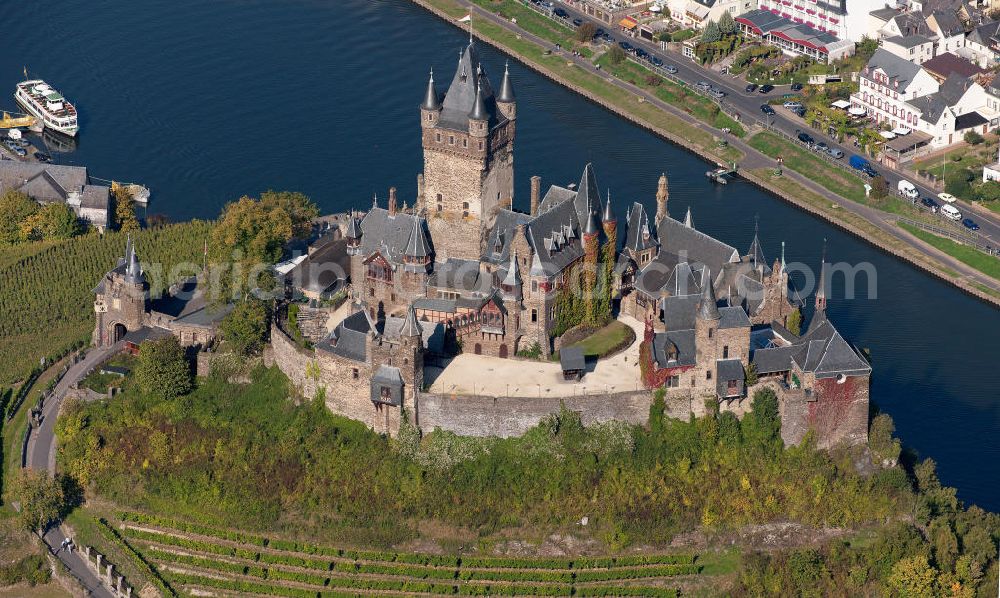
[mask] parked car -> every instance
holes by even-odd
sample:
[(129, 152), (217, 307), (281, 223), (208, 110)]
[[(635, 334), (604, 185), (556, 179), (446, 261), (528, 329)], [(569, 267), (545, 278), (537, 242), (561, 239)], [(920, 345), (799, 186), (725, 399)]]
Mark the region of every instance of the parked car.
[(554, 15), (560, 18), (565, 19), (569, 17), (569, 13), (563, 9), (562, 8), (558, 8), (553, 11)]
[(902, 178), (898, 183), (897, 187), (899, 195), (910, 199), (915, 200), (919, 197), (919, 193), (915, 186), (910, 182)]
[(946, 193), (942, 193), (937, 196), (942, 201), (948, 203), (953, 203), (957, 200), (953, 195)]
[(977, 223), (970, 218), (966, 218), (962, 220), (963, 226), (973, 231), (977, 231), (981, 228)]
[(951, 204), (946, 204), (941, 206), (940, 210), (940, 214), (952, 220), (957, 222), (962, 220), (962, 215), (960, 211)]
[(824, 152), (828, 151), (828, 146), (825, 142), (821, 141), (820, 141), (815, 144), (815, 145), (813, 149), (817, 151)]
[(761, 111), (766, 115), (774, 115), (775, 113), (774, 109), (769, 105), (767, 104), (762, 104), (761, 107)]
[(42, 152), (35, 152), (33, 155), (38, 161), (44, 163), (48, 163), (52, 161), (52, 159), (50, 155), (46, 153)]
[(788, 102), (784, 102), (783, 107), (787, 109), (793, 109), (798, 108), (803, 106), (800, 102), (794, 101), (786, 101)]
[(14, 153), (20, 157), (26, 157), (27, 153), (25, 149), (21, 147), (16, 147), (11, 150), (15, 152)]
[(708, 92), (717, 99), (721, 99), (728, 95), (724, 92), (720, 90), (716, 89), (712, 89)]
[(652, 64), (657, 67), (663, 67), (664, 63), (661, 59), (655, 56), (651, 56), (649, 60), (650, 60), (651, 64)]
[(625, 51), (630, 53), (633, 49), (632, 45), (628, 42), (622, 41), (623, 42), (619, 42), (619, 46)]
[(774, 86), (769, 84), (766, 84), (759, 87), (758, 92), (762, 94), (766, 94), (771, 92), (774, 88)]
[(711, 88), (712, 86), (708, 83), (704, 81), (698, 81), (695, 86), (703, 90), (707, 90)]
[(799, 91), (803, 89), (803, 85), (800, 83), (791, 83), (790, 90), (793, 91)]
[(867, 170), (872, 168), (869, 162), (864, 158), (858, 155), (852, 155), (849, 160), (849, 163), (851, 167), (857, 170), (862, 171), (867, 173)]
[(644, 59), (648, 59), (649, 55), (646, 51), (641, 48), (634, 48), (634, 54), (639, 58)]
[(572, 20), (572, 22), (575, 27), (579, 27), (583, 24), (583, 20), (579, 18), (576, 18)]
[(803, 132), (799, 132), (797, 136), (800, 141), (808, 145), (812, 145), (815, 141), (813, 137), (807, 133)]
[(754, 92), (758, 88), (757, 84), (756, 84), (751, 83), (746, 86), (745, 91), (746, 93), (750, 93)]
[(930, 197), (925, 196), (921, 198), (921, 203), (931, 211), (935, 214), (939, 208), (939, 204), (935, 200)]
[(800, 117), (805, 117), (807, 111), (805, 107), (804, 106), (800, 106), (800, 107), (792, 109), (791, 110), (792, 112)]
[(678, 70), (675, 66), (668, 64), (663, 67), (665, 71), (671, 74), (675, 74), (679, 71)]
[(835, 159), (839, 159), (843, 158), (845, 154), (842, 150), (834, 148), (830, 148), (828, 151), (829, 155)]

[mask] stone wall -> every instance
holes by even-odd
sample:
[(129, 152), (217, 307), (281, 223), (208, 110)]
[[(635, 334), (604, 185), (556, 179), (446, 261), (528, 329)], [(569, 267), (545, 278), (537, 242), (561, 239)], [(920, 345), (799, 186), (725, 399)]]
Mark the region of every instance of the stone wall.
[[(421, 393), (419, 399), (419, 413), (418, 424), (425, 433), (438, 428), (467, 436), (491, 436), (508, 437), (521, 435), (549, 415), (558, 413), (564, 403), (567, 409), (581, 413), (583, 424), (588, 425), (616, 420), (637, 424), (644, 424), (648, 421), (649, 409), (652, 402), (652, 393), (645, 391), (557, 398), (497, 397), (462, 395), (444, 395)], [(688, 409), (687, 400), (675, 407), (671, 401), (671, 416)]]

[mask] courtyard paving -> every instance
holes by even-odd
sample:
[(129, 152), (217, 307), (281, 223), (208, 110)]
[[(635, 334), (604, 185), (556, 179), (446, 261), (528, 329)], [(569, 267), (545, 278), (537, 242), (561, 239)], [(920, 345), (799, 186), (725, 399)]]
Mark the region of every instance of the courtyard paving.
[(629, 347), (613, 356), (588, 364), (588, 371), (580, 382), (563, 381), (559, 362), (510, 359), (463, 353), (452, 359), (444, 369), (431, 367), (425, 368), (425, 379), (430, 385), (429, 392), (437, 394), (446, 394), (527, 397), (562, 397), (587, 394), (596, 395), (641, 390), (639, 359), (639, 347), (644, 331), (642, 322), (622, 314), (618, 319), (635, 331), (636, 340)]

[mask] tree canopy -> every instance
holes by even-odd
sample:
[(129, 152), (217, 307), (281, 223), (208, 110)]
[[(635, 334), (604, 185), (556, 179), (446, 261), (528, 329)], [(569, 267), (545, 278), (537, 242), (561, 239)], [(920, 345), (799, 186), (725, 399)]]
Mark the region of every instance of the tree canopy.
[(29, 468), (17, 470), (12, 481), (11, 493), (13, 497), (20, 505), (19, 519), (24, 529), (33, 532), (42, 532), (51, 524), (58, 520), (66, 502), (63, 486), (59, 479), (53, 477), (46, 471)]
[(727, 10), (719, 17), (718, 26), (719, 30), (722, 35), (732, 35), (736, 30), (735, 22), (731, 14)]
[(709, 21), (704, 28), (702, 33), (701, 40), (704, 43), (711, 43), (719, 41), (721, 38), (721, 33), (719, 25), (713, 21)]
[(23, 240), (22, 233), (22, 223), (38, 211), (40, 207), (35, 201), (25, 194), (14, 190), (9, 190), (0, 195), (0, 242), (8, 244), (16, 243)]
[(221, 328), (224, 338), (235, 352), (244, 356), (255, 355), (260, 353), (266, 341), (269, 328), (269, 312), (267, 304), (263, 301), (252, 298), (238, 302), (232, 312), (222, 321)]
[(135, 381), (144, 394), (163, 399), (169, 399), (188, 393), (193, 387), (190, 368), (185, 352), (174, 335), (170, 335), (158, 340), (144, 342), (140, 346), (137, 366), (134, 373)]

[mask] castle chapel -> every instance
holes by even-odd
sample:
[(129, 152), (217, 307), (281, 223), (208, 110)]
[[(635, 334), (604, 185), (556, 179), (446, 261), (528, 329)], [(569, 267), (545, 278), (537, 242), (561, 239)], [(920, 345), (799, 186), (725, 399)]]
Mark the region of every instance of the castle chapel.
[[(593, 167), (586, 164), (577, 185), (542, 188), (540, 177), (531, 177), (529, 211), (513, 209), (514, 153), (517, 105), (510, 73), (506, 68), (495, 92), (473, 41), (462, 52), (447, 91), (439, 93), (432, 72), (418, 110), (424, 160), (415, 198), (402, 204), (393, 187), (386, 204), (351, 213), (342, 227), (350, 268), (347, 290), (351, 313), (307, 350), (295, 345), (277, 326), (271, 330), (275, 363), (309, 396), (322, 389), (332, 411), (364, 422), (377, 431), (394, 435), (404, 416), (420, 427), (425, 363), (454, 350), (501, 359), (516, 359), (519, 351), (537, 350), (546, 359), (553, 351), (559, 292), (571, 283), (575, 272), (598, 268), (599, 246), (614, 247), (613, 285), (617, 311), (645, 324), (643, 368), (636, 367), (636, 382), (648, 389), (664, 387), (670, 395), (717, 400), (722, 408), (739, 410), (754, 384), (769, 384), (783, 392), (783, 434), (790, 443), (801, 439), (807, 430), (816, 430), (820, 446), (863, 442), (867, 437), (869, 365), (865, 357), (843, 339), (825, 316), (826, 290), (822, 285), (816, 299), (816, 316), (801, 337), (787, 329), (789, 315), (804, 304), (787, 274), (784, 255), (768, 264), (756, 234), (745, 254), (696, 229), (690, 210), (682, 222), (668, 215), (669, 183), (665, 174), (658, 179), (655, 214), (651, 217), (642, 203), (634, 203), (620, 232), (609, 197), (602, 201)], [(96, 343), (111, 343), (137, 327), (156, 325), (146, 306), (130, 300), (141, 273), (132, 247), (98, 289)], [(172, 326), (184, 332), (184, 316)]]

